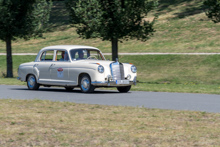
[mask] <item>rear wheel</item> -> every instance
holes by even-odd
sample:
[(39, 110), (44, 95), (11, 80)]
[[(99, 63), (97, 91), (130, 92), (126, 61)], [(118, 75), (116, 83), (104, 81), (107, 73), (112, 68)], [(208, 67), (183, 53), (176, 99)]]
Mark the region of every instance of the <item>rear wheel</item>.
[(129, 91), (131, 87), (132, 86), (126, 86), (122, 87), (117, 87), (118, 91), (122, 93), (125, 93)]
[(90, 75), (85, 74), (81, 76), (80, 83), (80, 88), (82, 92), (86, 93), (90, 93), (94, 91), (95, 87), (92, 85), (91, 84), (91, 80), (89, 76)]
[(27, 85), (28, 89), (33, 90), (37, 90), (38, 89), (40, 85), (38, 84), (36, 79), (34, 75), (29, 75), (27, 79)]

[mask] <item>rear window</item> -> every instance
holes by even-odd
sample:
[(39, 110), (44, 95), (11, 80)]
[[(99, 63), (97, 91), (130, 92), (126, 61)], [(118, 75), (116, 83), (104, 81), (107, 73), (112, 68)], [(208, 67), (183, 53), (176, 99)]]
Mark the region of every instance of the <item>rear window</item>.
[(53, 55), (54, 51), (52, 50), (47, 51), (43, 52), (43, 54), (41, 56), (40, 61), (53, 61)]

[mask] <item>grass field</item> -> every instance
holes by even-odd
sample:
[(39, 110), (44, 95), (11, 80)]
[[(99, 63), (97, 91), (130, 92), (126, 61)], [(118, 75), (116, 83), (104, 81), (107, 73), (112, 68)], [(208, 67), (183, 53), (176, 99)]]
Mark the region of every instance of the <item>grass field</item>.
[[(220, 84), (220, 55), (162, 55), (135, 55), (131, 56), (127, 55), (128, 56), (120, 56), (120, 62), (131, 63), (137, 66), (138, 72), (138, 81), (140, 82), (152, 84), (187, 84), (191, 83), (198, 84)], [(14, 76), (17, 77), (17, 72), (18, 66), (22, 63), (34, 61), (36, 56), (18, 56), (14, 55), (13, 58), (13, 62)], [(3, 78), (6, 73), (6, 56), (0, 56), (0, 73)], [(111, 58), (108, 55), (107, 58)]]
[[(137, 55), (133, 56), (120, 56), (120, 62), (131, 63), (137, 66), (138, 72), (138, 82), (137, 86), (133, 86), (131, 90), (144, 91), (155, 91), (172, 92), (205, 93), (220, 94), (220, 59), (220, 55), (166, 55)], [(1, 75), (0, 82), (1, 84), (14, 85), (26, 85), (26, 83), (16, 80), (16, 78), (3, 78), (6, 74), (6, 61), (5, 56), (0, 56), (0, 71)], [(17, 75), (17, 71), (18, 67), (21, 63), (27, 62), (34, 61), (36, 56), (13, 56), (14, 77), (18, 76)], [(107, 58), (111, 58), (108, 55)]]
[(220, 146), (220, 118), (220, 114), (201, 112), (181, 111), (165, 110), (130, 107), (106, 106), (96, 105), (78, 104), (66, 102), (56, 102), (37, 100), (20, 100), (0, 99), (0, 146), (73, 146), (127, 146), (207, 146)]

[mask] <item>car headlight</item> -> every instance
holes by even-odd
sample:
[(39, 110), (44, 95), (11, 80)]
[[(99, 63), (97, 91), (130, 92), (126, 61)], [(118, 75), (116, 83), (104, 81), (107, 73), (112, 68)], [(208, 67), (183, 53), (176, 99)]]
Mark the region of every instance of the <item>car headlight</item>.
[(131, 67), (131, 71), (134, 73), (138, 72), (137, 71), (137, 70), (136, 66), (132, 65)]
[(101, 65), (98, 66), (98, 71), (101, 73), (105, 72), (104, 71), (104, 67)]

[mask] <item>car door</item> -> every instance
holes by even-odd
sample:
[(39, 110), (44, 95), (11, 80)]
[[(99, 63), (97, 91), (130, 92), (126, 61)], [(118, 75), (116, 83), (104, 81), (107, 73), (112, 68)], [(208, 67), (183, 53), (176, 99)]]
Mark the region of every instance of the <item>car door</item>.
[(47, 50), (43, 52), (40, 57), (39, 61), (35, 63), (33, 69), (35, 74), (36, 74), (38, 78), (38, 82), (41, 84), (50, 84), (51, 80), (50, 73), (50, 68), (53, 63), (53, 58), (54, 50)]
[(55, 85), (64, 85), (64, 86), (68, 84), (70, 82), (69, 79), (69, 67), (71, 63), (69, 60), (69, 57), (67, 51), (63, 50), (56, 50), (55, 53), (55, 61), (51, 64), (50, 69), (50, 74), (51, 82)]

